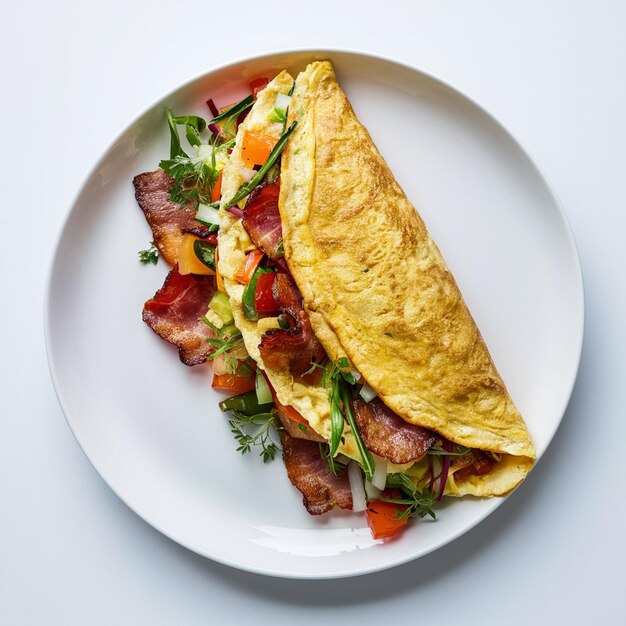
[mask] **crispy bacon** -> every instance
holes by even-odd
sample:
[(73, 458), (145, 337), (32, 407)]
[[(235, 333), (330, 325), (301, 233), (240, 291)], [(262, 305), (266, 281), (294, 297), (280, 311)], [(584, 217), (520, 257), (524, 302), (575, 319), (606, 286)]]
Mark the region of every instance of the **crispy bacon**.
[(319, 444), (311, 441), (294, 438), (284, 431), (280, 431), (283, 450), (283, 457), (289, 478), (292, 483), (303, 495), (303, 503), (309, 513), (313, 515), (320, 515), (336, 507), (347, 509), (352, 509), (352, 497), (347, 472), (338, 477), (328, 471), (327, 463), (320, 455)]
[(250, 195), (245, 205), (245, 214), (242, 220), (243, 225), (255, 245), (260, 248), (272, 259), (281, 257), (280, 245), (282, 238), (282, 227), (278, 204), (280, 185), (278, 181), (256, 187)]
[(201, 319), (206, 313), (214, 291), (213, 277), (189, 274), (180, 275), (176, 265), (168, 275), (162, 288), (158, 290), (154, 297), (145, 303), (142, 318), (159, 336), (178, 347), (181, 361), (189, 366), (204, 363), (213, 350), (206, 338), (216, 336), (211, 329)]
[(289, 370), (294, 376), (299, 377), (311, 369), (311, 363), (322, 363), (326, 357), (325, 350), (314, 334), (307, 314), (303, 307), (302, 298), (293, 280), (285, 273), (277, 272), (272, 287), (274, 297), (281, 311), (288, 314), (293, 319), (293, 326), (288, 329), (270, 329), (263, 335), (259, 348), (262, 358), (266, 364), (273, 368)]
[(365, 447), (378, 455), (398, 464), (408, 463), (422, 457), (438, 438), (433, 432), (405, 421), (385, 405), (378, 397), (370, 402), (366, 404), (361, 398), (351, 402), (355, 420), (361, 434)]
[(209, 229), (195, 220), (195, 209), (192, 202), (183, 207), (171, 201), (169, 190), (175, 182), (162, 168), (158, 170), (137, 175), (133, 181), (136, 198), (152, 231), (154, 242), (164, 260), (171, 266), (177, 263), (183, 233), (188, 232), (201, 237), (209, 236)]

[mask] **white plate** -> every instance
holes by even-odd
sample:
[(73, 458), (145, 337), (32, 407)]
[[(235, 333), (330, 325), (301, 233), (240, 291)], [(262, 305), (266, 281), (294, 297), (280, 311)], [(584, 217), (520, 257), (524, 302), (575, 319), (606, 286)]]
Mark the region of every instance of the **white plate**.
[(162, 110), (167, 104), (177, 113), (195, 113), (208, 117), (207, 97), (225, 105), (246, 94), (248, 78), (272, 75), (284, 67), (295, 73), (313, 58), (331, 58), (341, 84), (403, 188), (419, 210), (449, 264), (514, 399), (525, 418), (541, 457), (563, 416), (577, 371), (583, 332), (583, 289), (576, 247), (560, 206), (532, 161), (498, 122), (466, 97), (440, 81), (406, 65), (359, 53), (331, 51), (299, 51), (260, 56), (214, 70), (167, 95), (129, 126), (97, 164), (75, 202), (60, 237), (50, 276), (46, 315), (46, 334), (50, 368), (60, 402), (77, 440), (103, 479), (135, 512), (166, 535), (198, 553), (234, 567), (275, 576), (310, 578), (329, 578), (373, 572), (417, 558), (458, 537), (493, 511), (503, 499), (454, 501), (440, 507), (438, 522), (415, 522), (398, 540), (382, 545), (371, 539), (362, 514), (338, 513), (317, 518), (308, 516), (280, 461), (264, 466), (258, 456), (239, 456), (226, 420), (216, 406), (220, 396), (210, 389), (210, 366), (186, 367), (179, 362), (175, 349), (157, 337), (141, 320), (142, 304), (160, 287), (167, 272), (166, 265), (141, 267), (136, 254), (152, 237), (133, 195), (132, 176), (155, 168), (168, 152), (168, 133)]

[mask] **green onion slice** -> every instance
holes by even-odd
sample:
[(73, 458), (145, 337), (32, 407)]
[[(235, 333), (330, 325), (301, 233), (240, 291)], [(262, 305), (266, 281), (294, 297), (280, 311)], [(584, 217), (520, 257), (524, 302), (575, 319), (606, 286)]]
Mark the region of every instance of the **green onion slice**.
[(209, 124), (214, 124), (216, 123), (240, 114), (242, 112), (251, 107), (254, 102), (254, 95), (250, 95), (245, 98), (231, 107), (227, 110), (219, 115), (210, 120)]

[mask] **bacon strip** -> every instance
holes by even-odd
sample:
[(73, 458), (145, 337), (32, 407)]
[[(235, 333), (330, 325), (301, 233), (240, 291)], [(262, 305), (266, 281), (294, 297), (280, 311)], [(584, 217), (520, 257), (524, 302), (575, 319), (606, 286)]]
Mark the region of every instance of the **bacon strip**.
[(286, 273), (278, 272), (275, 277), (272, 287), (273, 295), (282, 313), (286, 313), (293, 319), (294, 325), (288, 329), (271, 329), (265, 332), (258, 347), (264, 361), (269, 367), (288, 370), (296, 377), (300, 377), (311, 368), (311, 363), (322, 363), (326, 357), (325, 350), (313, 332), (308, 316), (303, 307), (302, 298), (294, 282)]
[(241, 222), (255, 245), (263, 250), (267, 256), (273, 259), (283, 256), (279, 248), (282, 237), (282, 227), (278, 204), (280, 185), (277, 181), (273, 183), (261, 185), (255, 188), (249, 196), (244, 208), (245, 214)]
[(175, 265), (178, 261), (179, 251), (182, 240), (183, 233), (188, 232), (204, 238), (209, 235), (209, 229), (195, 220), (195, 209), (192, 202), (183, 207), (171, 201), (169, 190), (175, 182), (162, 168), (158, 170), (137, 175), (133, 180), (136, 198), (152, 231), (154, 242), (164, 260), (171, 266)]
[(168, 275), (162, 288), (158, 290), (154, 297), (145, 303), (142, 318), (162, 338), (178, 347), (181, 361), (190, 366), (205, 362), (213, 349), (206, 339), (216, 335), (201, 319), (206, 313), (214, 291), (213, 277), (189, 274), (180, 276), (176, 265)]
[(378, 397), (367, 403), (360, 399), (351, 402), (355, 420), (366, 448), (379, 456), (383, 457), (394, 463), (399, 464), (407, 463), (421, 458), (436, 441), (437, 437), (433, 432), (405, 421), (387, 407)]
[(286, 431), (281, 431), (281, 439), (283, 450), (283, 457), (289, 478), (292, 483), (303, 495), (303, 503), (309, 513), (313, 515), (319, 515), (329, 511), (335, 507), (346, 509), (352, 509), (352, 497), (347, 472), (338, 477), (328, 471), (327, 462), (321, 458), (318, 443), (291, 437)]

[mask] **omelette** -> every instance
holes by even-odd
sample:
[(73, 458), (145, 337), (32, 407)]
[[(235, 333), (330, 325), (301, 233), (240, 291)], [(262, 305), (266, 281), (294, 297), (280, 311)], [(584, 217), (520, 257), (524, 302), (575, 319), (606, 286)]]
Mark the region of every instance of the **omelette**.
[[(438, 439), (463, 453), (452, 456), (444, 491), (445, 495), (497, 496), (506, 494), (522, 481), (534, 463), (535, 450), (526, 426), (492, 360), (489, 351), (440, 252), (414, 207), (401, 189), (339, 85), (330, 62), (314, 62), (294, 79), (283, 71), (264, 89), (238, 133), (237, 142), (223, 173), (222, 206), (242, 185), (241, 137), (250, 130), (279, 138), (284, 128), (296, 123), (281, 157), (279, 207), (285, 262), (299, 292), (313, 332), (323, 347), (329, 362), (346, 362), (357, 383), (371, 389), (384, 414), (391, 412), (405, 422), (430, 431)], [(260, 348), (264, 335), (277, 327), (276, 317), (246, 318), (242, 298), (245, 287), (236, 280), (237, 272), (255, 246), (241, 219), (222, 208), (220, 213), (219, 267), (234, 315), (249, 354), (266, 375), (280, 404), (294, 408), (323, 441), (332, 440), (331, 402), (327, 387), (264, 361)], [(347, 426), (335, 453), (362, 462), (353, 428)], [(286, 123), (270, 121), (277, 94), (287, 94), (293, 88)], [(396, 464), (387, 457), (387, 472), (417, 475), (424, 458)], [(489, 471), (468, 472), (462, 457), (476, 458), (477, 451), (487, 454)]]
[[(294, 77), (284, 70), (272, 80), (255, 79), (254, 94), (219, 112), (210, 100), (215, 117), (207, 125), (197, 116), (168, 117), (172, 139), (170, 159), (162, 161), (159, 170), (135, 177), (136, 197), (153, 232), (156, 249), (172, 268), (163, 288), (144, 306), (144, 319), (158, 334), (178, 347), (181, 359), (188, 365), (213, 361), (214, 387), (237, 394), (219, 404), (231, 413), (230, 426), (244, 453), (260, 443), (264, 462), (274, 457), (276, 446), (270, 442), (272, 428), (278, 429), (288, 478), (301, 493), (308, 512), (316, 516), (336, 508), (365, 510), (375, 538), (393, 536), (413, 516), (434, 516), (431, 505), (444, 496), (503, 496), (515, 488), (533, 467), (536, 456), (530, 434), (499, 373), (453, 277), (421, 217), (405, 195), (342, 91), (329, 61), (317, 61)], [(184, 152), (177, 127), (183, 125), (194, 153)], [(210, 143), (203, 146), (200, 135), (207, 128), (211, 133)]]

